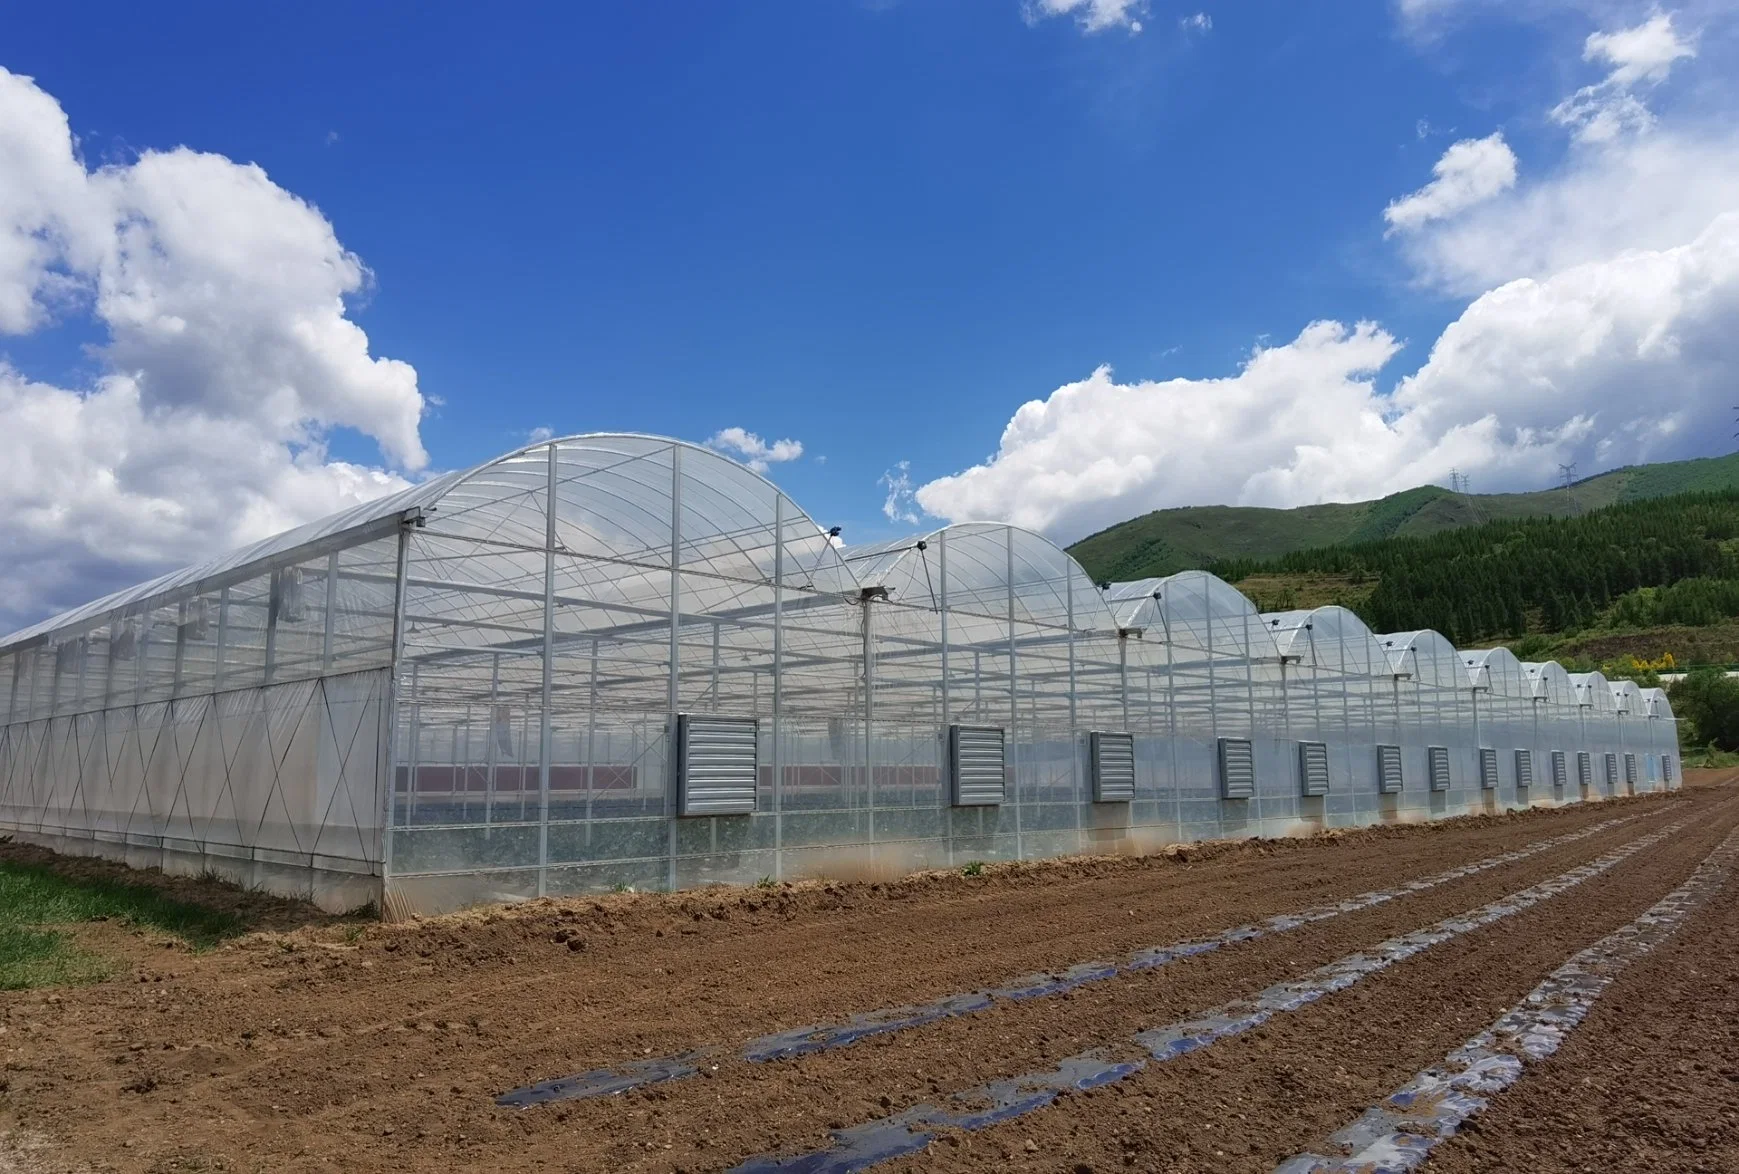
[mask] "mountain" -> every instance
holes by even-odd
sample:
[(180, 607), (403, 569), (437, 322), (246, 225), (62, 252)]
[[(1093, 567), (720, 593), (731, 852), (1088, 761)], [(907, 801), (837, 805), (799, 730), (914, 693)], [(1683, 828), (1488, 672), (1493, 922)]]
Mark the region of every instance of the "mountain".
[(1692, 492), (1739, 488), (1739, 453), (1721, 457), (1624, 467), (1579, 480), (1566, 488), (1504, 494), (1459, 494), (1432, 484), (1372, 501), (1322, 504), (1285, 509), (1198, 505), (1157, 511), (1111, 526), (1067, 548), (1096, 580), (1124, 581), (1235, 560), (1261, 560), (1304, 549), (1369, 542), (1392, 537), (1419, 537), (1487, 522), (1535, 517), (1575, 516), (1610, 505)]

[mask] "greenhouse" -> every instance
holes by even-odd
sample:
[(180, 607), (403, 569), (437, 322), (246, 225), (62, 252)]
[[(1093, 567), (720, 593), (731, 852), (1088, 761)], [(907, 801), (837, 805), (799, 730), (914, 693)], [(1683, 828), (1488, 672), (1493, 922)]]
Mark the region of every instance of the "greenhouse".
[(704, 447), (647, 435), (586, 435), (542, 442), (124, 591), (0, 639), (0, 825), (20, 839), (182, 872), (208, 871), (339, 909), (375, 902), (391, 915), (622, 886), (663, 889), (775, 877), (877, 875), (984, 860), (1149, 850), (1177, 840), (1258, 835), (1571, 801), (1676, 785), (1674, 724), (1665, 694), (1492, 652), (1459, 653), (1433, 631), (1378, 636), (1342, 607), (1263, 615), (1233, 587), (1200, 570), (1131, 583), (1097, 584), (1050, 539), (1000, 523), (958, 523), (896, 541), (847, 547), (762, 476)]

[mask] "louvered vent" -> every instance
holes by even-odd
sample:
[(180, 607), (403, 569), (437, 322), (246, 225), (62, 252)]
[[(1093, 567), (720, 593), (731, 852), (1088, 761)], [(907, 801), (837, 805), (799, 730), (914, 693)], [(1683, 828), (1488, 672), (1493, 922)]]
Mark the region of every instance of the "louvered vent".
[(1298, 744), (1300, 773), (1302, 794), (1307, 797), (1325, 796), (1329, 789), (1329, 764), (1328, 749), (1325, 743), (1303, 741)]
[(958, 806), (989, 806), (1001, 804), (1005, 799), (1006, 769), (1004, 732), (1001, 728), (953, 725), (949, 727), (949, 763), (953, 805)]
[(1446, 791), (1450, 787), (1451, 778), (1449, 752), (1446, 747), (1428, 747), (1427, 753), (1429, 786), (1432, 791)]
[(1526, 790), (1532, 786), (1532, 766), (1531, 751), (1527, 749), (1517, 749), (1515, 753), (1515, 770), (1518, 789)]
[(1378, 792), (1383, 793), (1398, 793), (1403, 789), (1403, 761), (1401, 747), (1392, 745), (1377, 745)]
[(1634, 788), (1638, 781), (1638, 769), (1637, 756), (1633, 753), (1625, 753), (1624, 758), (1624, 779), (1627, 784)]
[(1605, 781), (1609, 790), (1616, 788), (1619, 781), (1619, 767), (1617, 753), (1605, 753), (1604, 758), (1604, 767)]
[(737, 815), (755, 811), (758, 770), (758, 733), (756, 719), (703, 714), (679, 714), (677, 748), (678, 810), (681, 816)]
[(1568, 774), (1566, 755), (1564, 751), (1552, 751), (1551, 756), (1551, 776), (1554, 789), (1561, 791), (1567, 786)]
[(1673, 756), (1669, 755), (1661, 755), (1661, 763), (1662, 777), (1664, 782), (1672, 782), (1674, 779), (1674, 773), (1675, 765)]
[(1128, 802), (1135, 798), (1136, 780), (1134, 741), (1132, 735), (1125, 733), (1093, 732), (1090, 736), (1090, 756), (1094, 801), (1103, 803)]
[(1581, 788), (1588, 789), (1593, 787), (1593, 776), (1592, 759), (1589, 751), (1577, 752), (1577, 765), (1578, 783)]
[(1479, 752), (1480, 780), (1482, 789), (1489, 790), (1497, 789), (1499, 781), (1498, 753), (1496, 749), (1481, 748)]
[(1222, 799), (1243, 800), (1252, 798), (1255, 793), (1255, 772), (1253, 743), (1247, 739), (1220, 738), (1219, 743), (1219, 757)]

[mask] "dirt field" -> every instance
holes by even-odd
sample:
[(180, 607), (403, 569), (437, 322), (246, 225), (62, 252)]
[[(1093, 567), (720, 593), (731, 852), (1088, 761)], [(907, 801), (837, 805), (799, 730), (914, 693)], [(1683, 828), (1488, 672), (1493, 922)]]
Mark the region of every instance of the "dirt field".
[[(711, 1170), (838, 1145), (833, 1132), (933, 1106), (981, 1105), (953, 1097), (1088, 1052), (1139, 1070), (984, 1129), (936, 1126), (926, 1148), (878, 1166), (890, 1170), (1269, 1170), (1299, 1152), (1333, 1153), (1328, 1137), (1489, 1024), (1573, 954), (1633, 920), (1685, 880), (1739, 825), (1739, 787), (1730, 773), (1696, 779), (1681, 793), (1419, 827), (1370, 829), (1309, 840), (1190, 847), (1151, 857), (989, 867), (983, 874), (545, 902), (397, 926), (349, 924), (273, 906), (267, 931), (203, 953), (108, 924), (79, 929), (89, 944), (128, 961), (123, 977), (84, 987), (0, 994), (2, 1170), (228, 1171)], [(1655, 950), (1621, 972), (1568, 1040), (1432, 1154), (1430, 1170), (1739, 1170), (1739, 875)], [(762, 1035), (1011, 984), (1025, 977), (1187, 941), (1424, 878), (1433, 882), (1318, 919), (1038, 997), (992, 997), (986, 1007), (795, 1058), (749, 1062), (742, 1047)], [(1160, 1064), (1134, 1036), (1197, 1015), (1593, 863), (1573, 886), (1420, 949), (1338, 991)], [(494, 1098), (534, 1082), (696, 1051), (693, 1074), (611, 1095), (508, 1108)]]

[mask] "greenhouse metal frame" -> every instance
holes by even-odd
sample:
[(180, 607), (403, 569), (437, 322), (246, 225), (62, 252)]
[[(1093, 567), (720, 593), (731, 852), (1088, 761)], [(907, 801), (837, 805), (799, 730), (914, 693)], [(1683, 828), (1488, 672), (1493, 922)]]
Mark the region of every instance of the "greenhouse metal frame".
[(1201, 571), (1102, 587), (1044, 536), (998, 523), (959, 523), (897, 541), (846, 548), (761, 475), (710, 450), (667, 438), (610, 433), (548, 440), (116, 594), (0, 639), (0, 825), (22, 839), (180, 872), (208, 871), (340, 909), (373, 902), (393, 914), (616, 887), (661, 888), (811, 875), (875, 875), (972, 861), (1147, 850), (1178, 840), (1261, 835), (1565, 802), (1677, 786), (1675, 725), (1664, 693), (1491, 651), (1459, 652), (1434, 631), (1376, 635), (1342, 607), (1263, 615), (1233, 587)]

